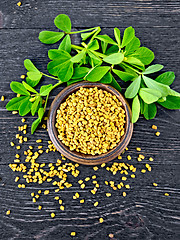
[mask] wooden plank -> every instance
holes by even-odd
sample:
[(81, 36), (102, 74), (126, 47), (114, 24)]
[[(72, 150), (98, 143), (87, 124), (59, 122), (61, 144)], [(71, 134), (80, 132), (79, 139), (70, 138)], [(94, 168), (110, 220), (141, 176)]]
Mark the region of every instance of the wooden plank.
[(98, 25), (105, 27), (125, 27), (132, 25), (135, 27), (165, 27), (179, 26), (179, 22), (180, 6), (179, 1), (171, 0), (173, 1), (151, 0), (153, 1), (148, 0), (144, 1), (138, 0), (133, 1), (133, 0), (128, 1), (122, 0), (120, 1), (116, 0), (110, 1), (106, 0), (92, 1), (82, 0), (78, 1), (72, 0), (61, 1), (55, 0), (47, 1), (22, 1), (22, 6), (19, 8), (13, 0), (8, 0), (1, 5), (1, 9), (3, 18), (3, 28), (39, 28), (52, 29), (53, 25), (53, 20), (58, 14), (63, 13), (68, 14), (72, 20), (74, 27), (88, 27)]

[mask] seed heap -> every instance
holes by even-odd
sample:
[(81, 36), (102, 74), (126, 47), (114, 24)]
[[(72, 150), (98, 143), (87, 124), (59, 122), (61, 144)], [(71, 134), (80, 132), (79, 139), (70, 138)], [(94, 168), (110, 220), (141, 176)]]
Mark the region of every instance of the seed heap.
[(67, 146), (72, 150), (86, 154), (90, 154), (92, 155), (105, 153), (109, 150), (114, 148), (120, 141), (122, 136), (124, 135), (125, 115), (125, 111), (122, 107), (122, 103), (118, 100), (116, 96), (106, 91), (96, 88), (82, 88), (68, 97), (65, 102), (61, 104), (59, 109), (57, 110), (56, 123), (56, 127), (58, 131), (58, 138)]

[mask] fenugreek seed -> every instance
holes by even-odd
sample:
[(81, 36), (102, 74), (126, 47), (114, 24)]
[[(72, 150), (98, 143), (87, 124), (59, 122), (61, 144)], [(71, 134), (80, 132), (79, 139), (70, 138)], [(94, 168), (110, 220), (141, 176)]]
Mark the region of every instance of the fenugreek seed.
[(55, 217), (55, 213), (51, 213), (51, 218), (54, 218)]
[(64, 211), (64, 206), (62, 204), (60, 207), (60, 210)]
[(152, 125), (152, 129), (157, 130), (157, 126), (156, 125)]
[(71, 236), (76, 236), (76, 232), (71, 232)]
[(160, 132), (156, 132), (155, 134), (156, 136), (160, 136)]
[(104, 219), (103, 218), (99, 218), (99, 222), (102, 223), (104, 222)]
[(15, 155), (16, 158), (20, 158), (20, 155), (18, 154)]
[(128, 160), (131, 160), (131, 156), (129, 154), (127, 157)]
[(146, 173), (146, 170), (144, 169), (141, 170), (142, 173)]
[(93, 171), (97, 171), (98, 169), (98, 167), (96, 166), (92, 168), (95, 170)]
[(27, 141), (27, 137), (24, 137), (23, 141), (24, 140), (26, 143)]
[(81, 198), (80, 203), (84, 203), (84, 199), (82, 199)]
[(118, 158), (120, 161), (122, 158), (122, 156), (119, 155)]
[(85, 181), (89, 181), (90, 179), (90, 177), (86, 177), (85, 180)]
[(105, 184), (108, 185), (108, 181), (105, 181)]
[(133, 174), (132, 173), (131, 178), (135, 178), (135, 175)]
[(145, 156), (141, 154), (139, 154), (139, 158), (144, 159), (145, 159)]
[(24, 119), (26, 118), (23, 118), (21, 120), (23, 124), (26, 120)]
[(83, 182), (83, 185), (82, 183), (80, 187), (83, 189), (85, 188), (85, 184)]
[(36, 200), (36, 199), (34, 198), (32, 199), (35, 204)]
[(17, 112), (19, 111), (12, 111), (12, 115), (13, 113), (14, 115), (19, 113)]
[(153, 161), (155, 160), (151, 157), (150, 156), (149, 161)]
[(105, 162), (104, 164), (103, 162), (101, 165), (102, 168), (106, 166)]
[(16, 145), (12, 142), (9, 144), (12, 146)]
[(38, 194), (41, 194), (42, 191), (40, 190), (38, 190)]
[(94, 175), (93, 174), (92, 179), (96, 179), (96, 175)]
[(4, 101), (5, 99), (5, 97), (3, 96), (1, 96), (1, 101)]
[(137, 151), (141, 151), (141, 148), (139, 147), (136, 148)]
[(123, 194), (123, 197), (126, 197), (126, 192), (121, 193)]
[(15, 182), (18, 182), (19, 181), (19, 177), (16, 177), (15, 180)]
[(98, 204), (100, 203), (96, 202), (94, 204), (95, 207), (99, 205)]
[(6, 213), (6, 215), (10, 215), (11, 211), (9, 210), (7, 210)]
[(21, 79), (25, 79), (26, 76), (25, 75), (21, 75), (20, 77)]
[(16, 146), (16, 148), (18, 151), (21, 147), (20, 146)]
[(130, 185), (125, 185), (125, 188), (129, 189), (130, 187)]
[(23, 130), (23, 134), (26, 134), (28, 132), (25, 130)]
[(166, 193), (163, 195), (168, 196), (169, 196), (169, 193)]
[(22, 184), (21, 187), (24, 188), (26, 187), (25, 184)]
[(153, 183), (154, 186), (158, 186), (158, 184), (157, 183)]
[(109, 234), (109, 237), (112, 238), (115, 236), (113, 234)]
[(36, 140), (37, 143), (41, 143), (42, 141), (42, 139), (40, 139)]
[(127, 180), (127, 177), (122, 177), (123, 182), (124, 181)]
[(38, 210), (42, 210), (42, 206), (40, 204), (38, 207)]
[(45, 195), (49, 194), (49, 190), (45, 190), (44, 192), (44, 196)]
[(60, 198), (59, 200), (59, 204), (62, 204), (62, 200)]
[(106, 196), (109, 197), (111, 196), (111, 193), (106, 193)]
[(31, 196), (34, 197), (35, 195), (34, 191), (33, 193), (32, 191)]

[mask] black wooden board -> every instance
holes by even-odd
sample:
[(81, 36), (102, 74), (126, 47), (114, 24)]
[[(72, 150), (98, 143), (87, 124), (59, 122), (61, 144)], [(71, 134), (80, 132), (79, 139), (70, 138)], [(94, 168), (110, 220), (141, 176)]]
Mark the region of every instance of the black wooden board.
[[(108, 235), (113, 232), (115, 240), (144, 239), (171, 239), (176, 240), (180, 239), (180, 211), (179, 207), (180, 201), (179, 189), (180, 153), (180, 110), (172, 111), (159, 107), (155, 120), (147, 121), (142, 118), (135, 124), (133, 138), (128, 146), (129, 150), (122, 160), (127, 162), (126, 157), (129, 153), (132, 157), (132, 163), (140, 170), (146, 162), (152, 165), (152, 171), (145, 174), (138, 172), (136, 178), (127, 180), (131, 187), (127, 192), (127, 196), (123, 199), (121, 190), (114, 191), (104, 185), (104, 180), (110, 180), (119, 181), (122, 176), (118, 174), (113, 176), (102, 168), (95, 173), (100, 184), (100, 192), (94, 196), (89, 192), (92, 187), (89, 183), (84, 190), (80, 189), (76, 181), (70, 189), (62, 191), (61, 195), (65, 203), (65, 211), (60, 211), (58, 205), (53, 198), (55, 194), (51, 185), (49, 196), (43, 196), (36, 204), (32, 203), (31, 192), (48, 189), (50, 184), (45, 183), (41, 186), (37, 184), (29, 184), (26, 189), (19, 189), (14, 181), (15, 177), (23, 175), (11, 171), (8, 164), (13, 162), (15, 152), (9, 144), (14, 140), (18, 125), (22, 125), (20, 117), (5, 110), (5, 105), (14, 95), (8, 86), (12, 80), (20, 81), (20, 75), (25, 73), (23, 62), (25, 58), (31, 59), (39, 69), (46, 72), (46, 66), (48, 62), (47, 51), (50, 47), (39, 42), (38, 34), (42, 29), (55, 30), (53, 19), (60, 13), (68, 14), (72, 20), (74, 29), (82, 29), (100, 25), (103, 32), (113, 36), (113, 27), (119, 27), (122, 31), (131, 24), (136, 29), (136, 35), (140, 38), (143, 45), (148, 47), (154, 51), (156, 58), (154, 62), (165, 65), (164, 71), (171, 70), (175, 72), (176, 79), (172, 86), (176, 91), (180, 91), (180, 70), (179, 65), (180, 57), (180, 30), (180, 1), (172, 1), (161, 0), (151, 1), (147, 0), (143, 1), (123, 1), (116, 0), (111, 1), (103, 0), (98, 1), (70, 0), (63, 1), (59, 0), (23, 0), (21, 8), (16, 5), (18, 1), (12, 0), (4, 0), (0, 4), (0, 96), (4, 95), (6, 98), (4, 102), (0, 102), (0, 239), (18, 239), (67, 240), (71, 239), (86, 240), (93, 240), (110, 239)], [(27, 145), (35, 145), (35, 139), (43, 138), (42, 148), (46, 149), (49, 138), (46, 131), (41, 128), (35, 134), (33, 138), (30, 134), (28, 129), (28, 143), (24, 145), (24, 150)], [(41, 162), (54, 162), (60, 155), (57, 153), (43, 154), (40, 159)], [(94, 174), (92, 167), (79, 166), (81, 173), (79, 179)], [(140, 163), (136, 160), (137, 154), (136, 147), (141, 147), (146, 159)], [(85, 200), (85, 204), (81, 204), (76, 200), (71, 199), (75, 192), (79, 192)], [(66, 86), (63, 85), (54, 91), (50, 98), (48, 107), (56, 94)], [(154, 135), (155, 131), (151, 128), (152, 124), (157, 125), (161, 134), (158, 138)], [(79, 36), (73, 36), (73, 43), (79, 43)], [(29, 127), (34, 118), (27, 116)], [(53, 220), (50, 216), (50, 212), (55, 212), (56, 216)], [(36, 210), (39, 204), (43, 206), (43, 211)], [(77, 233), (76, 237), (69, 236), (73, 230)], [(147, 160), (151, 155), (155, 160), (151, 163)], [(106, 192), (113, 193), (110, 198), (105, 197)], [(99, 201), (98, 208), (93, 206), (94, 201)], [(48, 84), (52, 81), (46, 78), (43, 83)], [(5, 214), (8, 209), (12, 210), (9, 216)], [(159, 186), (153, 187), (152, 182), (157, 182)], [(99, 223), (100, 216), (104, 219), (104, 223)], [(167, 191), (171, 196), (164, 196)], [(15, 151), (23, 153), (23, 149)], [(56, 43), (53, 48), (57, 47)]]

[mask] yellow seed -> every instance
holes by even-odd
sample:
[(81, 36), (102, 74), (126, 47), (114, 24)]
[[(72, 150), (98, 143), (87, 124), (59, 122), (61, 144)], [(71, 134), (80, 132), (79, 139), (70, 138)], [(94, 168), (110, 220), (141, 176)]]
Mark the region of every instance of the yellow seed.
[(64, 206), (62, 204), (60, 207), (60, 210), (64, 211)]
[(141, 148), (139, 147), (136, 148), (137, 151), (141, 151)]
[(122, 158), (123, 157), (119, 155), (118, 158), (119, 159), (121, 160)]
[(42, 208), (42, 206), (40, 204), (38, 207), (38, 210), (41, 210)]
[(168, 196), (169, 196), (169, 193), (166, 193), (163, 195)]
[(111, 196), (111, 193), (106, 193), (106, 196), (109, 197)]
[(24, 123), (26, 121), (25, 118), (23, 118), (20, 120)]
[(15, 180), (15, 182), (18, 182), (19, 178), (20, 177), (16, 177)]
[(49, 190), (45, 190), (44, 192), (44, 196), (45, 195), (49, 194)]
[(108, 181), (105, 181), (105, 184), (108, 185)]
[(133, 174), (132, 173), (131, 178), (135, 178), (135, 175)]
[(18, 111), (12, 111), (12, 115), (13, 113), (14, 115), (18, 113)]
[(157, 130), (157, 126), (156, 125), (152, 125), (152, 129)]
[(102, 223), (104, 222), (104, 219), (103, 218), (99, 218), (99, 222)]
[(129, 154), (127, 157), (128, 160), (131, 160), (131, 156)]
[(34, 191), (33, 193), (32, 191), (31, 196), (34, 197), (35, 195)]
[(96, 202), (94, 204), (95, 207), (99, 205), (98, 204), (100, 203)]
[(23, 141), (24, 140), (26, 143), (27, 141), (27, 137), (24, 137)]
[(101, 165), (102, 168), (106, 166), (105, 162), (104, 164), (103, 162)]
[(21, 188), (21, 184), (18, 184), (18, 188)]
[(85, 188), (85, 184), (83, 182), (83, 185), (82, 183), (80, 187), (83, 189)]
[(55, 217), (55, 213), (51, 213), (51, 218), (54, 218)]
[(139, 153), (139, 158), (144, 159), (146, 157), (144, 155), (140, 154)]
[(159, 185), (157, 183), (153, 183), (154, 187), (155, 186)]
[(93, 174), (92, 179), (96, 179), (96, 175), (94, 175)]
[(22, 3), (20, 2), (19, 2), (16, 4), (20, 7)]
[(26, 76), (25, 75), (21, 75), (20, 77), (21, 79), (25, 79)]
[(36, 199), (34, 198), (32, 199), (35, 204), (36, 200)]
[(42, 191), (40, 190), (39, 189), (38, 194), (41, 194)]
[(115, 236), (113, 234), (109, 234), (109, 237), (112, 238)]
[(84, 203), (84, 199), (82, 199), (81, 198), (80, 203)]
[(90, 179), (90, 177), (86, 177), (85, 180), (85, 181), (89, 181)]
[(146, 173), (146, 170), (144, 169), (141, 170), (142, 173)]
[(53, 198), (56, 200), (59, 200), (59, 196), (57, 196)]
[(11, 211), (9, 210), (7, 210), (6, 213), (6, 215), (10, 215)]
[(126, 197), (126, 192), (121, 193), (123, 194), (123, 197)]
[(15, 155), (16, 158), (20, 158), (20, 155), (18, 154)]
[(5, 99), (5, 97), (3, 96), (1, 96), (1, 101), (4, 101)]
[(125, 185), (125, 186), (128, 190), (130, 187), (130, 185)]
[(151, 157), (150, 156), (149, 161), (153, 161), (155, 160)]
[(23, 130), (23, 134), (26, 134), (28, 132), (25, 130)]
[(60, 204), (62, 204), (62, 200), (60, 198), (59, 203)]
[(40, 139), (36, 140), (37, 143), (41, 143), (42, 141), (42, 139)]
[(155, 135), (158, 136), (160, 135), (160, 132), (156, 132)]
[(24, 188), (26, 187), (25, 184), (22, 184), (21, 187)]
[(127, 178), (128, 177), (122, 177), (122, 179), (124, 182)]
[(16, 149), (20, 150), (18, 149), (22, 148), (20, 146), (16, 146)]
[(71, 236), (76, 236), (76, 232), (71, 232)]
[(12, 146), (16, 145), (12, 142), (9, 144)]
[(92, 168), (95, 170), (93, 171), (97, 171), (98, 169), (98, 167), (96, 166)]

